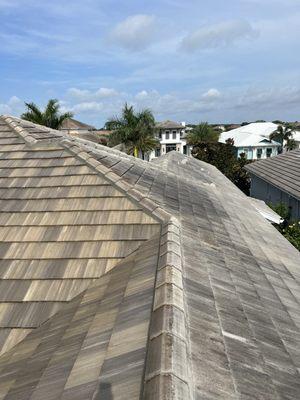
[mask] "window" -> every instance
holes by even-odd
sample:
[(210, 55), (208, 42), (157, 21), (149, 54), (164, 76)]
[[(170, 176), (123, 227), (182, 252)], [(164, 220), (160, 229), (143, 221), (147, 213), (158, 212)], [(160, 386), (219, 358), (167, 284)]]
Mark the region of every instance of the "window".
[(263, 149), (259, 148), (257, 150), (257, 159), (261, 159), (262, 155), (262, 150)]
[(242, 155), (244, 153), (246, 158), (248, 158), (248, 148), (244, 148), (241, 152)]
[(161, 149), (160, 148), (156, 148), (155, 151), (155, 157), (159, 157), (161, 154)]
[(267, 148), (266, 153), (266, 155), (268, 158), (272, 156), (272, 148)]
[(170, 135), (169, 136), (169, 131), (166, 131), (165, 136), (166, 140), (168, 140)]
[(166, 147), (166, 153), (167, 153), (171, 151), (176, 151), (176, 143), (175, 145), (171, 144), (167, 144)]
[(175, 139), (176, 139), (177, 131), (173, 131), (172, 134), (172, 138)]

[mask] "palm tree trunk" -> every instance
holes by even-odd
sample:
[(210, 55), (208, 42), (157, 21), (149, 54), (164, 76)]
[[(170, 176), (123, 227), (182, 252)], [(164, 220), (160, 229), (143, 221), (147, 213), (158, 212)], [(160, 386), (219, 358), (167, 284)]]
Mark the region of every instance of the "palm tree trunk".
[(134, 157), (136, 157), (137, 159), (138, 155), (138, 149), (135, 145), (134, 150)]

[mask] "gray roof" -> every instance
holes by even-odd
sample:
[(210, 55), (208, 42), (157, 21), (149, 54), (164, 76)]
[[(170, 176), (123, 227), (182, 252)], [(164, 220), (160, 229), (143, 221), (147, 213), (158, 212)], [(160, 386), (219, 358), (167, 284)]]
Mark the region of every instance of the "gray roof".
[(92, 131), (96, 129), (95, 127), (72, 118), (68, 118), (64, 120), (61, 127), (62, 130), (92, 130)]
[(160, 129), (184, 129), (184, 126), (177, 122), (172, 121), (168, 120), (162, 122), (160, 122), (156, 124), (156, 127)]
[(294, 150), (266, 159), (257, 161), (246, 166), (245, 169), (252, 174), (253, 174), (274, 186), (300, 200), (300, 150)]
[[(265, 399), (299, 399), (300, 389), (300, 253), (270, 224), (255, 209), (248, 198), (212, 166), (174, 152), (149, 163), (108, 148), (64, 135), (12, 118), (2, 118), (0, 128), (2, 167), (0, 181), (2, 185), (1, 230), (6, 228), (7, 242), (0, 244), (1, 262), (10, 263), (0, 279), (7, 281), (17, 274), (15, 286), (7, 286), (4, 294), (11, 296), (8, 303), (32, 301), (33, 292), (39, 296), (34, 303), (47, 303), (41, 280), (51, 280), (59, 271), (61, 280), (67, 280), (70, 273), (75, 278), (86, 273), (86, 265), (79, 271), (82, 262), (94, 259), (88, 271), (102, 259), (119, 258), (96, 276), (82, 289), (69, 294), (61, 306), (43, 320), (40, 312), (40, 324), (0, 357), (0, 398), (5, 400), (20, 399), (73, 399), (141, 399), (208, 399)], [(126, 235), (134, 242), (139, 234), (140, 243), (124, 243), (119, 247), (110, 243), (112, 238), (117, 242), (122, 241), (122, 229), (131, 221), (136, 221)], [(58, 194), (49, 188), (55, 184), (63, 197), (77, 193), (75, 201), (52, 199)], [(35, 314), (29, 308), (13, 315), (16, 322)], [(87, 204), (98, 217), (87, 219), (85, 213), (87, 199), (96, 199)], [(140, 234), (149, 223), (154, 230), (148, 239)], [(103, 192), (105, 185), (116, 191), (117, 203), (113, 202), (112, 193)], [(71, 268), (62, 259), (71, 256), (77, 264)], [(4, 321), (9, 312), (5, 305), (0, 311)], [(33, 289), (17, 288), (28, 280)], [(86, 181), (91, 174), (94, 180), (95, 190)], [(43, 229), (26, 235), (28, 227)], [(29, 264), (22, 269), (18, 263), (25, 258)], [(65, 296), (64, 291), (57, 290), (54, 296)], [(33, 242), (40, 242), (35, 248), (29, 248)], [(49, 262), (40, 264), (40, 256)], [(38, 250), (44, 241), (44, 250)], [(79, 230), (75, 237), (75, 225)]]

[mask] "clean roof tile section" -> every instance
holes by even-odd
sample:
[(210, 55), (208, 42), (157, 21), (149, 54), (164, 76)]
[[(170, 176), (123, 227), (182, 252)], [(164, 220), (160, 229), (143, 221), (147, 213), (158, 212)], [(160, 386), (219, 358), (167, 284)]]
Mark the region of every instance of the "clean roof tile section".
[[(248, 199), (212, 166), (173, 152), (150, 163), (135, 159), (117, 151), (36, 127), (18, 120), (5, 119), (3, 139), (8, 131), (15, 139), (26, 138), (28, 142), (24, 147), (32, 152), (40, 148), (61, 148), (84, 168), (122, 194), (127, 201), (154, 221), (160, 221), (159, 229), (122, 257), (111, 270), (96, 280), (96, 275), (85, 279), (94, 279), (70, 301), (65, 301), (52, 317), (28, 334), (26, 338), (0, 357), (0, 400), (25, 399), (88, 399), (132, 399), (197, 400), (234, 399), (295, 400), (300, 398), (300, 254), (257, 212)], [(44, 267), (48, 274), (60, 268), (55, 257), (53, 262)], [(29, 266), (23, 269), (33, 274), (40, 268), (36, 262), (28, 260)], [(94, 258), (93, 252), (98, 250), (102, 254), (101, 245), (87, 250), (87, 259)], [(10, 267), (10, 271), (19, 271), (18, 257)], [(78, 268), (82, 265), (81, 250), (76, 255)], [(10, 253), (9, 247), (4, 247), (1, 258)], [(16, 243), (16, 254), (28, 251), (26, 246), (19, 251)], [(53, 153), (52, 163), (58, 162), (58, 155)], [(111, 209), (111, 218), (120, 210)], [(126, 225), (125, 216), (119, 225)], [(37, 173), (41, 175), (43, 168), (37, 168)], [(23, 316), (33, 314), (27, 309)], [(32, 200), (24, 202), (25, 209)], [(52, 221), (57, 225), (61, 218)], [(63, 243), (58, 235), (57, 243)], [(27, 223), (26, 217), (21, 226)]]
[(250, 172), (267, 182), (273, 185), (283, 191), (300, 200), (300, 150), (294, 150), (292, 151), (286, 152), (277, 156), (255, 162), (244, 167)]

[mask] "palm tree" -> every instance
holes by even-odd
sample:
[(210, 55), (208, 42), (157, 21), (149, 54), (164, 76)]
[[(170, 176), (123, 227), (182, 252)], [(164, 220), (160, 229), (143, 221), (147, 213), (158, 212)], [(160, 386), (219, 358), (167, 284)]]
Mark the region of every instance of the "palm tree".
[(189, 145), (197, 146), (198, 144), (208, 142), (218, 142), (220, 133), (216, 131), (211, 127), (209, 126), (207, 122), (203, 122), (197, 125), (196, 125), (194, 129), (187, 135), (187, 141)]
[(292, 136), (293, 136), (294, 127), (290, 124), (282, 124), (284, 125), (279, 125), (277, 129), (272, 133), (271, 133), (269, 137), (271, 141), (272, 140), (279, 142), (281, 144), (281, 148), (285, 148), (288, 151), (292, 150), (296, 148), (296, 143)]
[(58, 100), (54, 99), (50, 99), (44, 111), (41, 111), (38, 106), (34, 103), (25, 103), (26, 107), (27, 107), (27, 111), (21, 115), (21, 118), (37, 124), (45, 126), (54, 129), (58, 129), (62, 126), (63, 121), (73, 116), (73, 114), (69, 112), (63, 113), (59, 113), (60, 106)]
[(136, 158), (141, 153), (143, 160), (145, 155), (145, 154), (155, 149), (158, 143), (157, 139), (154, 137), (155, 127), (155, 120), (152, 113), (149, 109), (145, 109), (135, 114), (134, 108), (125, 103), (121, 117), (116, 117), (110, 120), (106, 124), (106, 129), (114, 131), (109, 135), (109, 143), (111, 147), (123, 143), (127, 152), (134, 155)]

